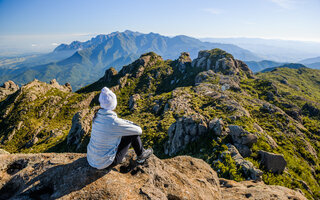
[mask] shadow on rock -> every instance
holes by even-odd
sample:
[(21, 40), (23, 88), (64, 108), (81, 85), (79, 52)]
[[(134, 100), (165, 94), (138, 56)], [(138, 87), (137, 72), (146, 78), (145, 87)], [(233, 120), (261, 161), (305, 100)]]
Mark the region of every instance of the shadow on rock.
[[(69, 164), (55, 166), (45, 170), (43, 173), (26, 182), (23, 181), (20, 175), (15, 176), (8, 182), (4, 186), (0, 191), (0, 199), (6, 199), (10, 198), (19, 199), (55, 199), (61, 197), (70, 193), (74, 191), (80, 190), (84, 187), (102, 177), (107, 174), (111, 170), (98, 170), (93, 168), (89, 166), (85, 157), (80, 158)], [(13, 195), (18, 192), (20, 193), (16, 196)]]

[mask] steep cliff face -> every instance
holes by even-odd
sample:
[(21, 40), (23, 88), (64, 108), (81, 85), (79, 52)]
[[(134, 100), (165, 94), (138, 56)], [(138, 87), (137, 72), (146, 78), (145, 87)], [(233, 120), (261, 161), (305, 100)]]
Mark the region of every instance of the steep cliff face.
[[(204, 160), (217, 172), (218, 176), (239, 181), (250, 179), (258, 181), (263, 180), (266, 184), (287, 186), (292, 189), (299, 188), (310, 199), (320, 198), (320, 168), (319, 164), (320, 150), (319, 122), (320, 76), (319, 71), (306, 69), (281, 69), (271, 72), (254, 75), (243, 62), (234, 59), (232, 55), (218, 49), (201, 51), (196, 59), (192, 61), (187, 53), (183, 52), (177, 60), (164, 60), (153, 52), (144, 54), (138, 59), (118, 72), (110, 67), (101, 79), (73, 93), (54, 89), (54, 93), (41, 93), (41, 88), (52, 87), (40, 82), (28, 87), (30, 91), (23, 89), (16, 92), (0, 103), (2, 114), (0, 124), (3, 128), (0, 136), (3, 142), (0, 147), (10, 152), (64, 152), (68, 151), (85, 152), (90, 135), (91, 119), (98, 106), (98, 96), (100, 88), (107, 86), (116, 93), (118, 100), (117, 114), (121, 117), (133, 121), (141, 126), (143, 130), (142, 140), (145, 146), (153, 147), (157, 156), (165, 158), (177, 155), (189, 155)], [(14, 130), (16, 131), (11, 140), (7, 140)], [(36, 134), (38, 129), (46, 134)], [(31, 114), (40, 111), (40, 115)], [(28, 108), (26, 112), (23, 108)]]
[(306, 199), (301, 192), (292, 190), (279, 186), (268, 186), (260, 182), (246, 181), (240, 182), (236, 182), (224, 179), (219, 179), (215, 171), (206, 163), (202, 160), (193, 158), (188, 156), (180, 156), (165, 160), (161, 160), (153, 155), (145, 164), (136, 166), (133, 157), (133, 152), (131, 151), (126, 158), (125, 162), (109, 171), (105, 170), (97, 170), (89, 166), (87, 162), (84, 154), (67, 153), (61, 154), (50, 153), (42, 154), (30, 154), (0, 155), (0, 172), (1, 176), (0, 185), (0, 199), (103, 199), (196, 199), (228, 200), (235, 199), (278, 199), (285, 200), (289, 199), (304, 200)]

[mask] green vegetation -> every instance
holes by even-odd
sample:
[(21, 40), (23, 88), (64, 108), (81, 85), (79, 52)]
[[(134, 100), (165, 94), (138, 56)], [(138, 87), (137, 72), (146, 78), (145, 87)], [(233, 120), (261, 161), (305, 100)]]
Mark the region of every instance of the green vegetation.
[[(179, 70), (180, 64), (178, 60), (163, 60), (154, 53), (147, 53), (140, 58), (149, 58), (148, 62), (142, 64), (138, 61), (124, 67), (123, 71), (113, 74), (107, 83), (101, 80), (81, 89), (76, 93), (69, 93), (54, 89), (50, 89), (40, 95), (34, 86), (27, 91), (11, 96), (12, 100), (0, 102), (1, 109), (0, 127), (1, 125), (0, 139), (7, 138), (14, 128), (15, 133), (12, 139), (0, 146), (11, 152), (27, 152), (68, 151), (65, 139), (70, 128), (72, 116), (81, 109), (98, 105), (97, 98), (93, 98), (83, 107), (78, 103), (87, 100), (90, 95), (94, 97), (103, 86), (107, 86), (115, 90), (118, 100), (116, 111), (120, 117), (130, 120), (140, 125), (143, 130), (142, 138), (145, 146), (154, 148), (156, 155), (162, 158), (166, 158), (163, 147), (168, 139), (168, 129), (178, 119), (184, 116), (194, 115), (201, 115), (206, 123), (215, 118), (220, 118), (224, 123), (224, 131), (228, 125), (241, 125), (245, 130), (258, 136), (258, 142), (251, 147), (252, 155), (245, 159), (252, 162), (255, 167), (265, 171), (262, 180), (268, 184), (282, 185), (293, 189), (298, 188), (302, 190), (308, 198), (320, 199), (320, 104), (320, 71), (305, 68), (295, 69), (282, 68), (265, 73), (259, 73), (253, 78), (223, 75), (219, 73), (207, 74), (201, 74), (208, 77), (196, 86), (194, 82), (195, 78), (203, 69), (193, 68), (189, 62), (185, 63), (185, 73)], [(239, 181), (247, 179), (240, 166), (237, 165), (230, 155), (225, 152), (228, 148), (225, 144), (233, 142), (230, 135), (216, 137), (211, 130), (194, 142), (189, 143), (182, 151), (178, 152), (179, 155), (190, 155), (204, 160), (208, 163), (217, 171), (219, 176)], [(259, 150), (282, 154), (287, 162), (286, 170), (281, 174), (273, 174), (264, 170), (260, 165), (258, 154)], [(210, 51), (213, 60), (220, 56), (233, 59), (232, 55), (220, 50), (216, 49)], [(129, 98), (137, 93), (141, 96), (137, 101), (137, 109), (129, 110)], [(25, 145), (35, 136), (38, 138), (38, 142), (30, 147)], [(227, 84), (233, 86), (223, 92), (222, 87)], [(61, 134), (51, 133), (53, 130), (62, 130)], [(19, 130), (16, 128), (21, 120), (23, 124)], [(38, 97), (30, 102), (33, 93)], [(89, 142), (87, 137), (83, 143)], [(79, 152), (84, 152), (83, 147)], [(41, 87), (46, 84), (40, 83)], [(5, 116), (6, 111), (10, 114)]]
[[(0, 148), (3, 148), (12, 153), (23, 152), (23, 153), (40, 152), (44, 152), (54, 146), (61, 141), (65, 140), (71, 126), (71, 121), (74, 114), (81, 109), (80, 103), (88, 98), (88, 95), (83, 94), (79, 94), (62, 91), (48, 84), (36, 81), (35, 80), (32, 87), (24, 87), (22, 92), (17, 92), (11, 97), (13, 101), (8, 103), (8, 105), (1, 105), (6, 109), (2, 109), (0, 123), (1, 130), (0, 133), (0, 141), (3, 141)], [(4, 118), (5, 113), (2, 112), (8, 112), (8, 115)], [(42, 91), (38, 89), (42, 87)]]

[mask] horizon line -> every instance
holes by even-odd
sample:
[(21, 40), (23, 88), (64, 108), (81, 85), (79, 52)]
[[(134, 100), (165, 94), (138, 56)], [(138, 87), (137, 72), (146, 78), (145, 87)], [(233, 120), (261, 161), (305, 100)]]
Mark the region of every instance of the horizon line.
[[(71, 36), (77, 37), (82, 36), (95, 37), (99, 35), (106, 35), (117, 32), (124, 33), (122, 32), (128, 31), (145, 34), (151, 34), (149, 33), (159, 34), (163, 36), (171, 37), (180, 36), (185, 36), (192, 37), (198, 39), (254, 39), (275, 40), (289, 41), (306, 42), (311, 42), (320, 43), (320, 37), (319, 39), (311, 38), (313, 39), (299, 38), (292, 38), (274, 37), (254, 36), (213, 36), (207, 36), (209, 35), (203, 36), (199, 36), (183, 34), (169, 34), (157, 33), (152, 31), (147, 33), (145, 32), (133, 31), (129, 30), (125, 30), (123, 31), (114, 31), (106, 33), (72, 33), (52, 34), (0, 34), (0, 38), (3, 37), (55, 37), (73, 37)], [(72, 40), (76, 42), (76, 39)]]

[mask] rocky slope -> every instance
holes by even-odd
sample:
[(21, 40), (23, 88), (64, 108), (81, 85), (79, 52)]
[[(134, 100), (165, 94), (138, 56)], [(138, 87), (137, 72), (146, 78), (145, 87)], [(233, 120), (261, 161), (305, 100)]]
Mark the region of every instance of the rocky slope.
[[(294, 189), (299, 188), (309, 200), (320, 198), (320, 168), (319, 164), (320, 148), (319, 123), (320, 75), (319, 70), (282, 68), (271, 72), (254, 75), (247, 65), (226, 52), (218, 49), (199, 51), (198, 57), (192, 61), (189, 54), (184, 52), (177, 60), (166, 60), (154, 53), (143, 54), (139, 59), (124, 67), (119, 72), (112, 68), (106, 71), (102, 78), (74, 93), (57, 90), (53, 93), (38, 94), (25, 89), (19, 90), (0, 103), (2, 116), (0, 123), (1, 129), (0, 137), (3, 142), (0, 147), (10, 152), (64, 152), (68, 151), (85, 152), (90, 134), (91, 119), (98, 106), (98, 93), (103, 86), (108, 86), (118, 95), (118, 105), (116, 111), (120, 117), (133, 121), (141, 126), (144, 132), (142, 138), (145, 146), (152, 146), (159, 158), (166, 158), (178, 155), (189, 155), (206, 161), (217, 173), (219, 177), (241, 181), (248, 179), (259, 181), (263, 180), (266, 184), (283, 186)], [(33, 91), (37, 91), (51, 84), (33, 82), (24, 86)], [(24, 98), (34, 93), (37, 99), (32, 102)], [(55, 103), (46, 100), (52, 96), (61, 99)], [(62, 130), (61, 135), (56, 137), (50, 132)], [(25, 129), (17, 129), (21, 120)], [(41, 109), (46, 115), (36, 115)], [(8, 140), (14, 129), (16, 133)], [(38, 137), (38, 141), (32, 139)]]
[(130, 152), (125, 162), (109, 171), (105, 170), (97, 170), (89, 166), (87, 162), (84, 154), (67, 153), (61, 154), (50, 153), (40, 154), (30, 154), (0, 155), (0, 172), (1, 176), (0, 185), (0, 199), (103, 199), (205, 199), (222, 199), (226, 200), (237, 199), (291, 199), (302, 200), (306, 199), (301, 192), (292, 190), (279, 186), (269, 186), (259, 182), (248, 181), (236, 182), (224, 179), (219, 179), (215, 171), (206, 163), (202, 160), (186, 156), (180, 156), (165, 160), (161, 160), (153, 155), (145, 164), (136, 166), (133, 157), (134, 153)]
[(0, 102), (0, 146), (5, 146), (6, 149), (11, 152), (24, 152), (25, 149), (29, 152), (38, 152), (44, 151), (57, 144), (60, 140), (64, 140), (70, 129), (72, 123), (71, 119), (76, 112), (80, 110), (84, 113), (94, 96), (94, 94), (80, 94), (72, 93), (70, 84), (63, 85), (59, 85), (55, 79), (48, 84), (35, 80), (19, 88), (17, 85), (15, 91), (4, 100)]

